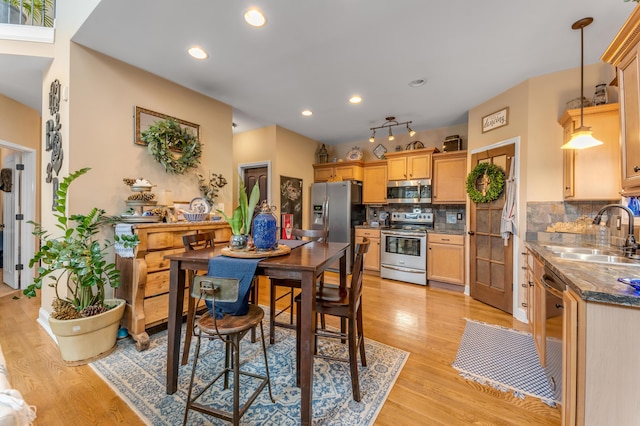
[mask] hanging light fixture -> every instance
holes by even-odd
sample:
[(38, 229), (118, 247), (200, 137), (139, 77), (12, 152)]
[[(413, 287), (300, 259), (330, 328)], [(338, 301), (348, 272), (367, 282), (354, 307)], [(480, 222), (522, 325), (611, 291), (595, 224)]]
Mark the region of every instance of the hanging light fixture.
[(591, 128), (583, 125), (584, 109), (584, 105), (583, 101), (584, 97), (584, 39), (583, 32), (584, 28), (593, 22), (593, 17), (586, 17), (575, 22), (572, 26), (574, 30), (580, 29), (581, 33), (581, 76), (580, 85), (581, 89), (580, 104), (580, 127), (574, 130), (570, 139), (566, 144), (562, 145), (561, 149), (582, 149), (594, 147), (603, 144), (603, 142), (598, 140), (593, 137)]
[(395, 121), (395, 117), (391, 116), (385, 118), (386, 121), (380, 126), (369, 128), (373, 132), (369, 140), (372, 144), (375, 140), (375, 136), (376, 130), (381, 129), (388, 128), (389, 133), (388, 138), (389, 141), (393, 141), (395, 138), (392, 132), (392, 127), (406, 125), (407, 130), (410, 137), (412, 137), (417, 133), (408, 126), (412, 123), (412, 121), (402, 122)]

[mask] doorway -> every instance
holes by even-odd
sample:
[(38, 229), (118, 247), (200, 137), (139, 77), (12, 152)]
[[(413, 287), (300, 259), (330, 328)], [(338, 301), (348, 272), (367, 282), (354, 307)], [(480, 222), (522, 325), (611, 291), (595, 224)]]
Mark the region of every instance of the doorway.
[[(514, 251), (514, 236), (504, 241), (500, 232), (500, 224), (503, 210), (506, 200), (506, 186), (499, 198), (487, 203), (470, 203), (470, 294), (473, 298), (511, 314), (513, 313)], [(497, 165), (505, 171), (505, 181), (512, 167), (516, 167), (516, 147), (519, 137), (504, 144), (498, 144), (491, 148), (472, 154), (470, 168), (475, 168), (477, 164), (487, 162)]]
[(271, 166), (270, 161), (266, 162), (260, 162), (240, 165), (238, 171), (244, 183), (248, 198), (255, 184), (259, 184), (260, 195), (256, 211), (259, 211), (261, 200), (267, 200), (271, 205), (271, 189), (270, 185), (271, 181)]
[(10, 175), (11, 191), (3, 191), (3, 240), (2, 247), (3, 251), (2, 278), (3, 284), (15, 289), (23, 289), (33, 281), (33, 270), (28, 268), (28, 263), (35, 250), (35, 240), (26, 221), (35, 221), (36, 191), (36, 151), (10, 142), (0, 140), (0, 150), (2, 154), (2, 168), (11, 170)]

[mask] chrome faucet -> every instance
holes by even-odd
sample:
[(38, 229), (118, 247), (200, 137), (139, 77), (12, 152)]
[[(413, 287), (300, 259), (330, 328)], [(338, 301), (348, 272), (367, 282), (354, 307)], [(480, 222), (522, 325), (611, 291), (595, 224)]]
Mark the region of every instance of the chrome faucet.
[(623, 205), (619, 204), (610, 204), (604, 206), (597, 214), (594, 219), (592, 223), (596, 225), (600, 224), (602, 218), (602, 214), (606, 211), (613, 208), (618, 208), (624, 211), (628, 214), (629, 222), (629, 231), (623, 248), (625, 255), (630, 257), (635, 254), (635, 251), (638, 247), (634, 235), (634, 215), (632, 211), (627, 207)]

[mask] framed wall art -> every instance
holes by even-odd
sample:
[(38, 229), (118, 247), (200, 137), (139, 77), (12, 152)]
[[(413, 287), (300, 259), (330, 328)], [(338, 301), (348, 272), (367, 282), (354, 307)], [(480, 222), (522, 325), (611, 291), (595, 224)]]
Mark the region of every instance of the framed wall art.
[(292, 227), (295, 228), (301, 229), (302, 227), (303, 185), (302, 179), (284, 176), (280, 176), (280, 206), (282, 214), (292, 214)]
[(490, 114), (483, 117), (481, 125), (482, 125), (482, 133), (484, 133), (508, 125), (509, 111), (509, 106)]
[(162, 120), (171, 119), (179, 123), (180, 127), (189, 130), (199, 141), (199, 125), (160, 113), (136, 106), (135, 109), (135, 129), (134, 140), (135, 144), (146, 146), (148, 144), (141, 139), (142, 133), (157, 121)]

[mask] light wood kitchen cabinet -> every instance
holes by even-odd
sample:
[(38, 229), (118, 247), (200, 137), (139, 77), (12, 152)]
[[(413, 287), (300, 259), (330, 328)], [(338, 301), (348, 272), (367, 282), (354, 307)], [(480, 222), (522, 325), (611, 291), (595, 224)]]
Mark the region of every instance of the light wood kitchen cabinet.
[(438, 153), (433, 155), (432, 204), (466, 204), (466, 186), (465, 184), (467, 172), (467, 151), (456, 151), (448, 153)]
[(464, 235), (433, 233), (428, 233), (427, 274), (430, 285), (432, 281), (442, 282), (459, 286), (465, 286), (465, 248)]
[(363, 167), (364, 163), (361, 161), (348, 161), (344, 162), (313, 164), (314, 170), (314, 181), (317, 182), (339, 181), (346, 180), (352, 180), (363, 181)]
[(637, 387), (640, 382), (640, 369), (637, 364), (640, 335), (638, 328), (640, 321), (640, 308), (585, 301), (569, 287), (563, 294), (564, 309), (563, 340), (563, 385), (562, 424), (568, 426), (579, 425), (637, 425), (640, 417), (640, 406), (637, 401)]
[[(592, 129), (594, 137), (604, 143), (592, 148), (581, 150), (563, 150), (563, 191), (564, 199), (573, 200), (614, 200), (620, 198), (621, 181), (620, 126), (620, 120), (618, 104), (614, 103), (584, 108), (584, 125)], [(580, 126), (581, 109), (572, 109), (565, 112), (558, 122), (563, 128), (563, 143), (568, 143), (574, 130)]]
[(636, 196), (640, 194), (640, 65), (638, 57), (639, 53), (640, 31), (640, 7), (636, 7), (626, 22), (602, 56), (602, 60), (611, 64), (617, 68), (617, 76), (619, 92), (622, 157), (621, 161), (622, 173), (622, 196)]
[(386, 153), (388, 174), (388, 180), (404, 180), (427, 179), (431, 179), (432, 157), (433, 153), (439, 151), (433, 147), (426, 149), (422, 149), (406, 151), (390, 152)]
[(369, 162), (364, 164), (363, 177), (363, 194), (362, 196), (363, 204), (387, 204), (387, 162), (385, 161), (375, 162)]
[[(125, 314), (122, 322), (136, 342), (136, 348), (141, 351), (149, 347), (149, 337), (145, 330), (151, 327), (167, 322), (168, 314), (169, 272), (170, 262), (164, 256), (184, 251), (182, 237), (186, 235), (214, 231), (216, 242), (228, 242), (232, 233), (229, 226), (226, 222), (205, 221), (207, 222), (185, 222), (131, 225), (133, 232), (139, 236), (139, 245), (134, 249), (134, 258), (126, 258), (116, 255), (116, 266), (121, 272), (121, 285), (115, 292), (116, 297), (126, 300)], [(185, 291), (185, 301), (184, 308), (186, 313), (189, 293)]]
[(380, 270), (380, 229), (360, 228), (356, 228), (355, 233), (356, 243), (362, 242), (364, 236), (370, 240), (370, 244), (368, 252), (364, 256), (364, 269), (379, 272)]

